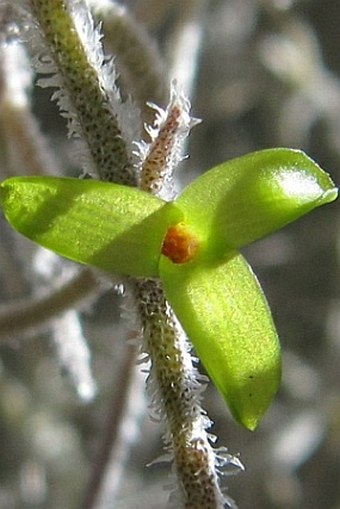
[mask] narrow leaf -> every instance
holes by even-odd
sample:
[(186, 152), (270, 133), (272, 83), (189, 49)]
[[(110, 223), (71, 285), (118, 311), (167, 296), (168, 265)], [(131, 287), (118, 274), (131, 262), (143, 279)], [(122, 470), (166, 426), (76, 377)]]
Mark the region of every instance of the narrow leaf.
[(151, 195), (134, 188), (95, 180), (82, 180), (67, 178), (41, 177), (15, 177), (4, 181), (0, 188), (0, 196), (5, 216), (11, 225), (21, 233), (41, 245), (70, 259), (99, 268), (111, 273), (145, 277), (158, 275), (158, 263), (163, 237), (168, 226), (179, 218), (176, 208)]
[(277, 336), (267, 303), (256, 278), (245, 260), (240, 254), (233, 252), (220, 265), (206, 259), (182, 264), (175, 264), (163, 255), (160, 261), (160, 274), (167, 297), (209, 375), (225, 399), (235, 418), (246, 427), (251, 430), (255, 429), (277, 390), (280, 380), (280, 349)]
[(329, 176), (320, 167), (301, 151), (283, 148), (279, 148), (252, 153), (217, 166), (201, 176), (188, 186), (176, 202), (186, 216), (186, 221), (192, 225), (200, 236), (206, 239), (211, 252), (224, 253), (228, 250), (244, 246), (278, 229), (319, 206), (332, 201), (337, 197), (337, 190)]

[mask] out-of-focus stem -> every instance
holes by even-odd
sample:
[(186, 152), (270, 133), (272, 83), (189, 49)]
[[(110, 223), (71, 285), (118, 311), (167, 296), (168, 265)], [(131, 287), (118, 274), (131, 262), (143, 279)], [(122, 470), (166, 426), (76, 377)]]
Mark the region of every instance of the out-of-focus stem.
[(178, 8), (178, 16), (177, 25), (173, 33), (169, 48), (169, 58), (170, 76), (176, 79), (186, 96), (192, 98), (198, 65), (198, 61), (205, 27), (204, 19), (207, 7), (207, 0), (184, 0)]
[(12, 304), (7, 304), (0, 307), (0, 335), (2, 339), (7, 339), (19, 333), (25, 333), (36, 332), (46, 327), (48, 323), (62, 313), (72, 308), (79, 308), (95, 298), (98, 294), (105, 286), (100, 283), (91, 270), (83, 269), (60, 287), (51, 291), (49, 294), (37, 298), (32, 297), (16, 301)]
[(7, 104), (2, 108), (0, 118), (0, 128), (3, 141), (6, 140), (6, 151), (7, 155), (5, 168), (8, 174), (17, 175), (19, 172), (27, 175), (53, 175), (62, 174), (61, 169), (58, 163), (47, 146), (47, 141), (42, 135), (35, 118), (26, 110), (13, 107)]
[(61, 173), (60, 165), (48, 145), (47, 141), (30, 109), (30, 90), (33, 83), (33, 76), (29, 68), (29, 64), (25, 50), (20, 43), (13, 43), (0, 46), (0, 135), (2, 147), (4, 176), (10, 174), (22, 174), (33, 175), (56, 174)]
[[(136, 362), (137, 354), (137, 347), (132, 345), (126, 345), (124, 349), (124, 357), (121, 361), (121, 367), (118, 374), (115, 378), (112, 390), (112, 397), (103, 428), (102, 439), (97, 456), (94, 460), (92, 470), (83, 501), (80, 506), (81, 509), (92, 509), (100, 507), (112, 507), (122, 471), (131, 446), (129, 436), (134, 433), (131, 429), (130, 414), (134, 413), (138, 405), (136, 401), (136, 386), (134, 382), (137, 372)], [(132, 422), (132, 429), (135, 429), (135, 422)], [(132, 410), (132, 401), (134, 412)]]

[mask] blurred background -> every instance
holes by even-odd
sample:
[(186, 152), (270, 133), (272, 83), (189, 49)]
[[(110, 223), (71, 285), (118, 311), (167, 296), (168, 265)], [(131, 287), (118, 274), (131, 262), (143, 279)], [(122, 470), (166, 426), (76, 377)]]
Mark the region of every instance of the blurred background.
[[(193, 115), (204, 121), (191, 132), (188, 155), (177, 172), (178, 188), (214, 165), (247, 152), (277, 146), (302, 148), (339, 182), (340, 174), (340, 2), (335, 0), (169, 0), (128, 0), (123, 3), (158, 45), (166, 67), (172, 69), (179, 81), (183, 79), (191, 97)], [(169, 463), (149, 464), (162, 455), (163, 425), (150, 419), (143, 387), (143, 374), (134, 374), (135, 395), (122, 429), (124, 451), (116, 451), (112, 474), (105, 485), (108, 492), (117, 494), (115, 501), (86, 505), (86, 493), (107, 428), (108, 416), (124, 377), (123, 360), (130, 326), (119, 311), (125, 299), (102, 278), (100, 289), (79, 312), (70, 311), (44, 327), (30, 326), (14, 334), (10, 327), (0, 332), (0, 506), (4, 509), (109, 509), (159, 509), (166, 506), (168, 491), (163, 488), (172, 482)], [(281, 339), (283, 354), (283, 378), (281, 390), (258, 430), (251, 434), (233, 422), (221, 398), (211, 384), (205, 391), (203, 405), (214, 422), (213, 433), (218, 436), (218, 445), (225, 446), (245, 464), (246, 471), (224, 479), (229, 493), (241, 509), (340, 509), (340, 343), (339, 204), (335, 203), (316, 211), (268, 238), (249, 247), (244, 252), (264, 288)], [(45, 296), (55, 284), (74, 274), (75, 266), (46, 253), (20, 238), (0, 219), (1, 236), (0, 255), (1, 321), (12, 303), (32, 295)], [(34, 114), (66, 174), (79, 174), (76, 157), (66, 134), (65, 123), (49, 99), (52, 92), (35, 87), (32, 96)], [(62, 346), (69, 334), (79, 336), (78, 354), (87, 359), (88, 349), (91, 353), (90, 370), (77, 375), (71, 367), (75, 353)], [(1, 166), (5, 169), (9, 156), (5, 142), (0, 142)], [(0, 133), (6, 133), (6, 125), (2, 118)]]

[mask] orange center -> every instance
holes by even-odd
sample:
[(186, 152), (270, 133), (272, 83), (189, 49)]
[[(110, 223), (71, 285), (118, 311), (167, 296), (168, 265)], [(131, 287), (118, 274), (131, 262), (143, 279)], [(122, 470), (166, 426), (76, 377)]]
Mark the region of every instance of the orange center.
[(199, 244), (198, 239), (188, 230), (186, 224), (181, 223), (170, 227), (167, 232), (163, 242), (161, 253), (170, 259), (173, 263), (180, 264), (185, 263), (193, 259), (197, 251)]

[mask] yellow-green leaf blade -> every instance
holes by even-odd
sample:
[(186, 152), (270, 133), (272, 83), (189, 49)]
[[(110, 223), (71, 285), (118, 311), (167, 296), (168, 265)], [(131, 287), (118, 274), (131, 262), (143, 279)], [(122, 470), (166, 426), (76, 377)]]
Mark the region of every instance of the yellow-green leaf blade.
[(180, 265), (172, 263), (168, 258), (162, 256), (160, 262), (160, 274), (165, 290), (166, 295), (209, 375), (225, 399), (235, 418), (250, 430), (255, 428), (271, 402), (280, 382), (281, 367), (280, 360), (280, 348), (276, 332), (267, 303), (256, 278), (245, 260), (240, 254), (234, 252), (221, 263), (217, 264), (207, 260), (202, 260), (198, 263), (191, 262)]
[(93, 180), (83, 180), (67, 178), (43, 177), (15, 177), (2, 182), (0, 189), (0, 195), (4, 214), (11, 225), (22, 234), (41, 245), (70, 259), (99, 268), (111, 273), (135, 276), (158, 276), (158, 263), (163, 238), (168, 225), (174, 221), (177, 216), (174, 208), (157, 198), (135, 188)]
[(190, 184), (176, 200), (176, 204), (183, 212), (186, 222), (191, 224), (202, 237), (206, 238), (210, 252), (218, 255), (232, 249), (237, 249), (265, 236), (302, 216), (315, 208), (332, 201), (337, 197), (337, 189), (328, 174), (324, 171), (311, 159), (301, 151), (287, 148), (277, 148), (255, 152), (226, 162), (206, 172)]

